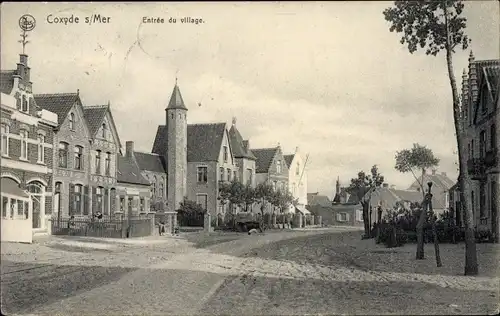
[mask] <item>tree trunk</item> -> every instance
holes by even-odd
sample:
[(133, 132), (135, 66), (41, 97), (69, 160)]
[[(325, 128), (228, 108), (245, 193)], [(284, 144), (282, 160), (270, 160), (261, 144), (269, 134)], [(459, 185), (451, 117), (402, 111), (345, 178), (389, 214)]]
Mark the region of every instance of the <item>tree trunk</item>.
[(364, 238), (369, 238), (370, 234), (370, 228), (369, 230), (370, 225), (368, 215), (368, 203), (369, 202), (365, 201), (361, 203), (363, 208), (363, 212), (364, 230)]
[(426, 221), (427, 213), (427, 203), (425, 197), (425, 190), (423, 182), (424, 182), (425, 169), (422, 169), (421, 188), (423, 191), (423, 198), (424, 196), (423, 202), (421, 208), (423, 210), (421, 210), (417, 224), (417, 242), (416, 259), (419, 260), (423, 260), (425, 256), (424, 253), (424, 225)]
[(447, 33), (446, 50), (446, 58), (449, 78), (452, 91), (454, 124), (457, 142), (459, 161), (459, 181), (461, 206), (465, 221), (465, 275), (478, 275), (478, 265), (473, 223), (473, 217), (472, 208), (467, 207), (468, 205), (470, 182), (469, 176), (467, 172), (466, 151), (465, 146), (466, 142), (465, 123), (461, 117), (461, 112), (456, 81), (453, 69), (452, 56), (452, 48), (450, 44), (448, 17), (448, 13), (446, 3), (444, 7), (446, 29)]
[(437, 232), (436, 223), (436, 218), (434, 215), (432, 204), (432, 200), (430, 201), (429, 202), (429, 209), (432, 213), (433, 215), (432, 221), (432, 225), (433, 237), (434, 241), (435, 255), (437, 267), (442, 267), (442, 263), (440, 255), (439, 244)]

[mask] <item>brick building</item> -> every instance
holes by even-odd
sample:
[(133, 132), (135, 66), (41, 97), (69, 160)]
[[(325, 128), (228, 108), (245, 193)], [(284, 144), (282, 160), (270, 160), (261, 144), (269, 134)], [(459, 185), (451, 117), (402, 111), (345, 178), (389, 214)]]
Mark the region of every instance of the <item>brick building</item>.
[(25, 241), (30, 241), (33, 234), (49, 233), (49, 220), (52, 210), (52, 201), (53, 183), (52, 179), (53, 165), (53, 152), (54, 134), (53, 130), (57, 125), (58, 118), (56, 114), (38, 106), (33, 95), (32, 84), (30, 80), (30, 69), (27, 55), (21, 54), (16, 70), (1, 71), (1, 182), (2, 204), (2, 240)]
[(498, 203), (500, 175), (500, 134), (499, 130), (500, 121), (499, 108), (500, 100), (499, 96), (500, 88), (500, 60), (475, 60), (471, 51), (468, 73), (464, 71), (462, 88), (463, 114), (467, 140), (467, 171), (471, 180), (470, 195), (470, 201), (467, 201), (469, 207), (471, 207), (474, 215), (474, 226), (480, 230), (490, 230), (498, 243), (500, 233), (499, 213), (500, 203)]

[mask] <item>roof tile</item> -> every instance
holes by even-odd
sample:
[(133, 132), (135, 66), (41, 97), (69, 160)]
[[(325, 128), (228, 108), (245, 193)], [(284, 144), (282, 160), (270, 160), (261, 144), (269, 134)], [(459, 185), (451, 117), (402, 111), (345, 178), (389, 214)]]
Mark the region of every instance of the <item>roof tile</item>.
[(154, 172), (163, 173), (167, 172), (165, 159), (161, 156), (157, 154), (146, 153), (138, 152), (134, 152), (135, 157), (138, 165), (141, 170), (145, 170)]
[(108, 105), (99, 105), (95, 106), (86, 106), (83, 108), (84, 114), (85, 119), (89, 128), (90, 134), (92, 137), (95, 136), (101, 125), (109, 108)]
[(151, 185), (141, 174), (139, 167), (134, 159), (126, 156), (118, 155), (118, 164), (117, 181), (120, 183), (125, 183), (143, 185)]
[(251, 149), (256, 158), (256, 173), (266, 173), (268, 172), (271, 165), (274, 157), (278, 149), (278, 147), (273, 148)]
[(0, 90), (2, 93), (9, 94), (12, 92), (14, 82), (14, 78), (13, 78), (17, 71), (13, 70), (2, 70), (0, 73)]
[(256, 157), (248, 147), (248, 140), (243, 140), (243, 139), (240, 133), (234, 124), (230, 127), (229, 134), (229, 138), (234, 157), (237, 158), (245, 158), (249, 159), (256, 160)]
[(35, 102), (41, 108), (57, 114), (58, 116), (58, 124), (61, 125), (64, 121), (68, 113), (76, 102), (80, 99), (77, 93), (61, 93), (59, 94), (38, 94), (34, 95)]

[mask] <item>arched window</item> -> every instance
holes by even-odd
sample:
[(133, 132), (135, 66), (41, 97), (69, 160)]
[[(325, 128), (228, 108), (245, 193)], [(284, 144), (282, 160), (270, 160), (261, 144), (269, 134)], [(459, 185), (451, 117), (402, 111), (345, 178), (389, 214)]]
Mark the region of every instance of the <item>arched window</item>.
[(16, 92), (15, 95), (16, 102), (16, 106), (17, 110), (21, 110), (22, 108), (22, 104), (21, 97), (19, 92)]
[(59, 167), (66, 168), (68, 167), (68, 144), (64, 142), (60, 142), (59, 145), (58, 154), (59, 152)]
[(28, 112), (28, 102), (25, 95), (23, 95), (22, 98), (22, 111), (24, 112)]
[(107, 128), (105, 123), (103, 123), (102, 126), (102, 138), (106, 139), (107, 135), (107, 130), (106, 130)]
[(44, 200), (45, 186), (38, 181), (34, 181), (27, 184), (27, 189), (30, 194), (32, 203), (32, 228), (42, 228), (42, 218), (44, 214), (43, 210), (45, 206), (45, 198)]
[(62, 188), (62, 184), (61, 182), (57, 182), (55, 183), (54, 202), (54, 211), (58, 213), (58, 216), (62, 215), (61, 214), (61, 200)]
[(95, 168), (96, 174), (101, 174), (101, 151), (99, 150), (96, 151), (95, 162)]
[(69, 126), (70, 130), (74, 130), (74, 127), (75, 117), (74, 113), (70, 113), (69, 120)]
[(159, 188), (159, 192), (158, 196), (161, 198), (165, 197), (164, 196), (164, 189), (163, 178), (160, 178)]
[(156, 195), (156, 184), (157, 180), (156, 175), (154, 178), (153, 176), (152, 189), (152, 196), (155, 197)]
[(110, 152), (109, 152), (106, 153), (105, 162), (105, 173), (106, 175), (110, 175), (111, 172), (110, 171), (111, 154)]
[(281, 161), (277, 160), (279, 161), (276, 161), (276, 171), (279, 175), (281, 172)]

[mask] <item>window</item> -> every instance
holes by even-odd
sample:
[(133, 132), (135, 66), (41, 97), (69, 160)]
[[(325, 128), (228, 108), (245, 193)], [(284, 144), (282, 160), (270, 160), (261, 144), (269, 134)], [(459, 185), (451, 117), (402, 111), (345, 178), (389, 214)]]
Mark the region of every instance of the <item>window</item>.
[(207, 210), (208, 206), (207, 201), (207, 195), (205, 194), (198, 194), (196, 198), (196, 200), (197, 204), (201, 205), (201, 207), (205, 210)]
[(9, 206), (8, 207), (8, 202), (9, 198), (4, 196), (2, 196), (2, 218), (7, 218), (7, 213)]
[(230, 182), (231, 180), (231, 173), (232, 175), (231, 169), (228, 168), (227, 171), (227, 181)]
[(28, 136), (28, 132), (29, 131), (23, 130), (20, 131), (21, 143), (21, 159), (27, 160), (28, 158), (28, 142), (27, 144)]
[(81, 214), (82, 206), (82, 185), (75, 185), (74, 188), (74, 193), (73, 195), (74, 199), (73, 203), (74, 213), (72, 214)]
[(44, 163), (45, 161), (45, 149), (44, 145), (45, 141), (45, 136), (42, 134), (38, 134), (38, 162), (40, 163)]
[(237, 171), (234, 171), (233, 174), (233, 180), (236, 181), (237, 181)]
[(143, 197), (141, 197), (140, 200), (140, 204), (139, 209), (141, 213), (144, 213), (145, 211), (145, 201)]
[(22, 111), (24, 112), (28, 112), (28, 102), (25, 95), (23, 95), (22, 98)]
[(99, 150), (96, 151), (95, 162), (96, 174), (101, 174), (101, 151)]
[(69, 126), (70, 130), (74, 130), (74, 127), (75, 117), (74, 113), (70, 113), (69, 120)]
[(10, 127), (6, 123), (2, 123), (1, 126), (1, 151), (2, 155), (8, 156), (9, 152), (9, 137)]
[(363, 211), (361, 210), (356, 210), (356, 220), (359, 222), (363, 222)]
[(472, 156), (471, 147), (471, 143), (468, 143), (468, 159), (472, 159), (473, 158)]
[(153, 179), (152, 186), (152, 196), (155, 197), (156, 197), (156, 186), (157, 180), (156, 175)]
[(111, 153), (109, 152), (106, 153), (105, 164), (105, 174), (109, 176), (110, 174), (110, 167), (111, 157)]
[(68, 144), (63, 142), (60, 142), (59, 145), (59, 151), (58, 149), (59, 155), (59, 167), (66, 168), (69, 166), (67, 164), (68, 160)]
[(222, 167), (220, 167), (220, 174), (219, 181), (224, 181), (224, 168)]
[(252, 169), (247, 169), (247, 184), (251, 185), (253, 181), (252, 182), (252, 178), (253, 174)]
[(276, 171), (279, 175), (281, 172), (281, 161), (276, 161)]
[(475, 200), (474, 191), (472, 191), (471, 194), (471, 203), (472, 213), (475, 214)]
[(480, 158), (484, 158), (486, 149), (486, 135), (485, 131), (481, 131), (480, 133), (479, 148), (480, 154)]
[(475, 146), (474, 141), (472, 138), (471, 143), (471, 157), (474, 158), (474, 150), (475, 152), (474, 148), (474, 144)]
[(224, 162), (227, 162), (228, 160), (228, 148), (229, 147), (225, 146), (223, 148), (223, 156)]
[(20, 94), (21, 93), (17, 92), (15, 94), (16, 104), (16, 108), (19, 110), (21, 110), (22, 104)]
[(348, 221), (349, 216), (347, 215), (349, 214), (342, 212), (344, 213), (338, 213), (337, 216), (337, 221), (341, 222), (345, 222)]
[(83, 147), (79, 146), (75, 146), (74, 149), (74, 168), (78, 170), (82, 170), (83, 168)]
[(103, 201), (103, 188), (101, 187), (97, 187), (95, 192), (96, 202), (96, 210), (93, 210), (94, 213), (100, 212), (103, 214), (104, 214), (103, 209), (104, 204)]
[(300, 171), (300, 163), (297, 163), (296, 174), (297, 175), (299, 175)]
[(273, 181), (272, 183), (273, 191), (276, 191), (277, 189), (277, 181)]
[(207, 167), (203, 166), (201, 167), (197, 167), (197, 182), (200, 183), (207, 183), (208, 172)]
[(494, 150), (495, 149), (496, 149), (498, 145), (496, 137), (496, 128), (495, 124), (492, 124), (490, 128), (490, 149)]
[(61, 182), (57, 182), (55, 185), (54, 204), (54, 209), (59, 215), (61, 211), (61, 200), (62, 184)]
[(106, 139), (107, 135), (107, 130), (106, 130), (107, 128), (105, 123), (103, 123), (102, 126), (102, 138)]
[(124, 212), (125, 206), (125, 199), (124, 197), (120, 197), (120, 212)]
[(163, 179), (160, 179), (159, 188), (159, 197), (162, 198), (164, 197), (164, 188)]

